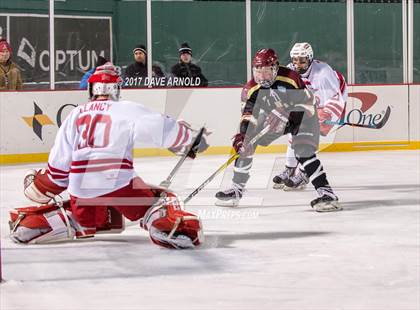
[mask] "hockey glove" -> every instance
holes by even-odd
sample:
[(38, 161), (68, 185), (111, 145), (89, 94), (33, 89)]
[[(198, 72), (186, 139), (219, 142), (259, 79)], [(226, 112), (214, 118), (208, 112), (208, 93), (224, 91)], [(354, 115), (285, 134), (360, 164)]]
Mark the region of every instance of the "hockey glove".
[(200, 139), (194, 142), (194, 143), (191, 148), (191, 149), (187, 155), (189, 157), (193, 159), (195, 158), (197, 153), (199, 153), (203, 152), (208, 149), (209, 145), (206, 140), (206, 138), (202, 135)]
[(329, 121), (332, 119), (332, 114), (328, 112), (321, 108), (317, 110), (318, 114), (319, 121), (320, 125), (320, 133), (322, 136), (326, 136), (329, 132), (332, 129), (333, 125), (327, 124), (324, 122)]
[(236, 152), (244, 156), (247, 156), (253, 153), (253, 147), (250, 143), (249, 145), (248, 139), (245, 134), (241, 133), (237, 133), (233, 138), (233, 147)]
[(264, 123), (264, 127), (268, 127), (270, 128), (270, 132), (275, 133), (283, 133), (286, 126), (288, 122), (288, 120), (284, 115), (284, 110), (281, 108), (276, 108), (271, 111), (268, 115)]
[(57, 195), (64, 191), (66, 188), (58, 186), (49, 179), (46, 169), (41, 169), (37, 171), (31, 168), (26, 174), (24, 178), (24, 195), (30, 200), (37, 203), (44, 204), (48, 203), (52, 199)]

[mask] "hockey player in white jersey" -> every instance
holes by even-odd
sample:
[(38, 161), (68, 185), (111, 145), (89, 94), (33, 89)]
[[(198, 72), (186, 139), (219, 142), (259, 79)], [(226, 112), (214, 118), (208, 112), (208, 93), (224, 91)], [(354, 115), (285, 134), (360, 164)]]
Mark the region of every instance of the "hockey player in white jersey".
[[(324, 122), (328, 121), (333, 122), (338, 122), (342, 117), (345, 112), (345, 107), (347, 99), (347, 89), (345, 80), (342, 74), (332, 69), (327, 63), (313, 59), (313, 51), (311, 45), (306, 42), (301, 43), (296, 43), (290, 51), (291, 62), (288, 67), (298, 72), (305, 83), (307, 88), (311, 90), (315, 97), (318, 116), (320, 124), (320, 135), (325, 136), (329, 133), (333, 126)], [(274, 186), (275, 189), (293, 190), (304, 188), (309, 181), (302, 168), (297, 170), (298, 162), (295, 156), (295, 153), (290, 144), (290, 135), (289, 140), (286, 158), (286, 166), (284, 171), (273, 178)]]
[[(75, 108), (66, 119), (58, 131), (53, 148), (50, 153), (47, 168), (38, 171), (32, 170), (27, 173), (24, 183), (25, 196), (36, 203), (47, 204), (40, 207), (17, 208), (11, 212), (11, 240), (22, 243), (42, 243), (94, 236), (98, 230), (109, 230), (122, 225), (121, 214), (133, 222), (140, 219), (140, 226), (148, 231), (151, 239), (156, 244), (171, 248), (192, 248), (202, 243), (202, 227), (197, 215), (184, 211), (175, 193), (162, 188), (146, 184), (134, 171), (132, 153), (135, 142), (145, 145), (152, 145), (169, 149), (175, 152), (190, 145), (193, 139), (193, 130), (183, 122), (179, 122), (167, 116), (151, 111), (141, 104), (125, 101), (118, 101), (121, 83), (121, 79), (111, 62), (99, 67), (89, 80), (90, 101)], [(48, 204), (52, 199), (57, 202), (56, 197), (65, 190), (69, 192), (70, 200), (62, 203)], [(203, 137), (199, 144), (195, 147), (198, 152), (205, 150), (208, 146)]]

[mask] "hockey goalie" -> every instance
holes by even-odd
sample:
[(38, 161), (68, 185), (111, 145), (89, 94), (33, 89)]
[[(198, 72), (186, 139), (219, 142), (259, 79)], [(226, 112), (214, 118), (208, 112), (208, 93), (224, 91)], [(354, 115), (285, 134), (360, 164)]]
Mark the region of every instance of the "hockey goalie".
[[(45, 169), (28, 171), (24, 179), (24, 194), (29, 200), (42, 205), (15, 209), (10, 212), (10, 236), (13, 241), (20, 243), (44, 243), (92, 237), (99, 232), (108, 232), (123, 229), (124, 217), (132, 221), (140, 220), (140, 227), (148, 231), (151, 239), (155, 244), (169, 248), (194, 248), (203, 242), (202, 226), (199, 217), (184, 210), (176, 194), (166, 189), (146, 184), (134, 171), (132, 153), (135, 142), (167, 148), (176, 153), (188, 148), (192, 143), (193, 130), (184, 122), (177, 121), (167, 116), (151, 111), (140, 104), (127, 101), (119, 101), (121, 79), (111, 62), (97, 68), (89, 80), (89, 102), (74, 109), (63, 123), (58, 132)], [(208, 146), (204, 136), (194, 148), (196, 152), (204, 151)], [(71, 199), (62, 202), (59, 195), (66, 189)]]

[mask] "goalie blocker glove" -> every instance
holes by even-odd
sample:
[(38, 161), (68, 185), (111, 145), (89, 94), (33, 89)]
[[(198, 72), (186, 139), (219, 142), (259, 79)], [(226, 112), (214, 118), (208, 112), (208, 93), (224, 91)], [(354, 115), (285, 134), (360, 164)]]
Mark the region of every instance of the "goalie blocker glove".
[(191, 144), (185, 145), (184, 141), (188, 140), (193, 131), (192, 127), (187, 122), (183, 121), (178, 121), (179, 129), (180, 127), (179, 133), (177, 139), (172, 147), (167, 149), (177, 155), (183, 156), (185, 155), (193, 159), (195, 158), (197, 153), (205, 152), (209, 146), (203, 134), (209, 135), (205, 128), (202, 128), (196, 137)]

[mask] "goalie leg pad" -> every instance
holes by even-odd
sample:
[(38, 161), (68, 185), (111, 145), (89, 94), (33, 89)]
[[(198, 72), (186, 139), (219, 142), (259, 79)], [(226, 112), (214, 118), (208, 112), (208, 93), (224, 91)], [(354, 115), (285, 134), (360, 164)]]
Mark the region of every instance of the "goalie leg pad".
[(74, 239), (75, 233), (75, 229), (73, 226), (74, 221), (71, 216), (71, 212), (65, 209), (65, 207), (54, 204), (38, 207), (17, 208), (11, 211), (10, 212), (10, 219), (9, 223), (10, 227), (10, 238), (17, 243), (27, 243), (31, 244), (36, 243), (44, 243), (55, 242)]
[(150, 239), (156, 244), (168, 248), (182, 249), (193, 248), (201, 244), (204, 240), (201, 221), (198, 216), (183, 210), (176, 196), (171, 193), (166, 193), (168, 197), (164, 197), (148, 210), (140, 222), (140, 226), (149, 231)]

